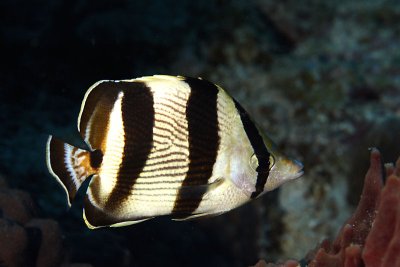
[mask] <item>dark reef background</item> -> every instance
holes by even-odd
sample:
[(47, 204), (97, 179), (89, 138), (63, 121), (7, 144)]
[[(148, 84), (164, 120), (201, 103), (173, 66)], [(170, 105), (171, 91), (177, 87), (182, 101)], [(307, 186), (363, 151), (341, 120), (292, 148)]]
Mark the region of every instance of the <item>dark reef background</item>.
[[(386, 161), (394, 161), (400, 153), (400, 2), (395, 0), (319, 1), (226, 0), (204, 1), (174, 0), (133, 1), (79, 0), (0, 0), (0, 175), (11, 187), (29, 192), (37, 208), (37, 217), (57, 220), (63, 234), (64, 265), (77, 262), (100, 266), (247, 266), (262, 258), (273, 260), (289, 258), (300, 259), (321, 240), (335, 235), (358, 201), (365, 172), (368, 166), (368, 147), (379, 146)], [(45, 143), (50, 133), (68, 140), (77, 141), (76, 122), (82, 98), (86, 90), (97, 80), (131, 78), (154, 74), (199, 76), (221, 85), (239, 101), (285, 153), (302, 161), (305, 165), (306, 176), (258, 200), (222, 216), (197, 221), (173, 222), (164, 217), (129, 227), (89, 231), (81, 218), (81, 198), (68, 212), (63, 190), (48, 173), (45, 165)], [(0, 238), (0, 246), (13, 241)]]

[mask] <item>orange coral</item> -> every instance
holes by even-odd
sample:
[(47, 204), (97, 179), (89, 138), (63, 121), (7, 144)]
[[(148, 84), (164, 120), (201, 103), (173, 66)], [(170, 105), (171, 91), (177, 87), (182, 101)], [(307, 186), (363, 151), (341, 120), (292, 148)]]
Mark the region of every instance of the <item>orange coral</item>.
[(332, 246), (326, 241), (321, 244), (321, 246), (313, 257), (309, 264), (310, 267), (327, 266), (339, 266), (352, 267), (361, 266), (361, 249), (370, 230), (373, 222), (375, 218), (376, 210), (378, 206), (379, 198), (383, 184), (382, 180), (383, 176), (381, 165), (381, 155), (377, 149), (373, 149), (370, 158), (370, 167), (366, 175), (362, 194), (357, 208), (353, 215), (345, 224), (338, 235)]
[[(363, 266), (380, 267), (389, 267), (400, 266), (400, 157), (395, 166), (391, 165), (386, 165), (386, 173), (387, 181), (383, 188), (383, 176), (380, 152), (376, 149), (372, 149), (370, 159), (370, 167), (366, 175), (362, 194), (357, 208), (352, 217), (343, 226), (333, 244), (326, 240), (322, 242), (316, 250), (309, 253), (306, 257), (306, 261), (309, 267), (337, 267), (341, 266), (350, 267), (359, 267)], [(265, 264), (261, 261), (255, 266), (288, 266), (283, 264)], [(289, 264), (294, 264), (292, 260)]]
[(45, 267), (60, 266), (63, 257), (62, 246), (62, 234), (58, 223), (52, 220), (38, 219), (34, 217), (36, 209), (30, 196), (27, 192), (8, 188), (4, 179), (0, 176), (0, 266), (41, 266)]
[(400, 266), (400, 178), (400, 159), (396, 162), (396, 167), (388, 178), (385, 186), (381, 193), (381, 200), (379, 204), (378, 210), (374, 224), (366, 240), (365, 247), (362, 257), (366, 266)]

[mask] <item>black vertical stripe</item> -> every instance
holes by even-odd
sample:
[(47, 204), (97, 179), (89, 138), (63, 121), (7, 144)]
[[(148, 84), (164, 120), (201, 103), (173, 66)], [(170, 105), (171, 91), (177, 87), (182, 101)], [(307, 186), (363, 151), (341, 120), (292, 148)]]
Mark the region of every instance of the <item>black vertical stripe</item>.
[(242, 106), (234, 99), (235, 106), (239, 112), (244, 129), (253, 148), (259, 164), (256, 170), (257, 172), (257, 179), (255, 187), (255, 192), (252, 193), (251, 198), (255, 198), (264, 191), (264, 187), (267, 181), (269, 173), (269, 167), (270, 163), (269, 158), (270, 158), (270, 154), (264, 143), (263, 139), (254, 123), (251, 120), (248, 114)]
[[(191, 90), (186, 109), (186, 117), (188, 124), (189, 158), (189, 165), (188, 171), (177, 196), (172, 213), (176, 216), (183, 217), (192, 214), (198, 207), (207, 188), (208, 187), (198, 185), (206, 185), (212, 174), (214, 164), (216, 160), (220, 141), (218, 133), (219, 129), (218, 125), (217, 104), (218, 88), (212, 83), (200, 79), (190, 78), (185, 78), (185, 82), (190, 86)], [(189, 186), (193, 188), (197, 186), (200, 186), (194, 190), (187, 190)]]
[(113, 210), (123, 205), (123, 201), (129, 196), (134, 185), (141, 172), (142, 172), (153, 145), (154, 109), (153, 105), (154, 103), (153, 96), (149, 88), (143, 82), (119, 82), (118, 85), (122, 90), (124, 94), (122, 101), (122, 105), (121, 109), (125, 136), (125, 142), (124, 149), (115, 187), (113, 189), (106, 203), (106, 210)]

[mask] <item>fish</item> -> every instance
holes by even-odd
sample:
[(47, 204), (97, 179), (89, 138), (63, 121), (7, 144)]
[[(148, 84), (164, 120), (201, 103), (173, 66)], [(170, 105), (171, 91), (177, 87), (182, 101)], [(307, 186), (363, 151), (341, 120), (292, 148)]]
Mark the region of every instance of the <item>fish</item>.
[(85, 145), (81, 147), (72, 145), (50, 135), (46, 147), (46, 158), (48, 170), (65, 190), (69, 207), (84, 181), (90, 179), (84, 198), (83, 217), (89, 229), (109, 226), (114, 227), (130, 225), (160, 216), (169, 216), (174, 220), (186, 220), (200, 217), (220, 215), (258, 197), (303, 174), (303, 166), (300, 162), (289, 158), (280, 153), (270, 138), (262, 132), (242, 106), (221, 87), (204, 79), (180, 76), (156, 75), (124, 80), (106, 80), (98, 81), (88, 89), (82, 102), (77, 122), (77, 128)]

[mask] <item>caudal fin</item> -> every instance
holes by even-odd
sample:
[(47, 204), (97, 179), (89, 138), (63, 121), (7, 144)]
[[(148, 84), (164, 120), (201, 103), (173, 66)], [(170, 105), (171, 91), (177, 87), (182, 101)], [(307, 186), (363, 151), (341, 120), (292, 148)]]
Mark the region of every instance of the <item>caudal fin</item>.
[(91, 152), (68, 144), (59, 139), (50, 136), (48, 140), (46, 150), (47, 166), (49, 171), (58, 181), (66, 191), (69, 207), (79, 188), (87, 177), (97, 172), (97, 169), (101, 163), (101, 158), (98, 158), (98, 151)]

